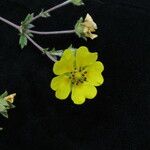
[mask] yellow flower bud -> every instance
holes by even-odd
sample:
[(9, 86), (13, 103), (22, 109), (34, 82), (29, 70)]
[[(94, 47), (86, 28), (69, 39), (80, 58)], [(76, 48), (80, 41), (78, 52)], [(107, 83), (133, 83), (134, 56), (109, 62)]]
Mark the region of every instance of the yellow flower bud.
[(12, 93), (14, 94), (11, 94), (5, 97), (4, 99), (9, 102), (12, 103), (14, 102), (14, 98), (16, 95), (16, 93)]
[(88, 37), (92, 39), (96, 39), (94, 38), (98, 37), (98, 35), (91, 33), (94, 32), (95, 32), (97, 28), (97, 24), (93, 21), (92, 17), (88, 14), (87, 14), (85, 19), (83, 23), (82, 22), (83, 28), (83, 33), (84, 33), (86, 37)]
[(93, 32), (95, 32), (97, 28), (97, 25), (93, 20), (92, 18), (88, 13), (83, 21), (83, 18), (82, 17), (78, 20), (75, 26), (75, 30), (77, 35), (80, 37), (85, 38), (83, 39), (89, 38), (94, 39), (99, 36), (97, 34), (93, 34)]

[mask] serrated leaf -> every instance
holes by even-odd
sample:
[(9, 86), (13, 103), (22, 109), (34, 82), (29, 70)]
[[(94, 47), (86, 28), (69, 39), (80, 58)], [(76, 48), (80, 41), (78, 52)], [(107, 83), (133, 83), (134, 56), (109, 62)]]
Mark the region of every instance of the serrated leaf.
[(9, 106), (8, 102), (3, 98), (0, 99), (0, 104), (4, 106)]
[(55, 52), (56, 50), (54, 46), (50, 52)]
[(71, 1), (74, 5), (81, 6), (79, 5), (84, 5), (83, 1), (81, 0), (71, 0)]
[(8, 118), (8, 114), (7, 109), (6, 111), (0, 112), (5, 118)]
[(4, 97), (8, 96), (8, 92), (6, 90), (4, 93), (0, 95), (0, 98), (4, 98)]
[(49, 51), (49, 48), (44, 48), (43, 51), (44, 54)]
[(72, 44), (67, 48), (69, 49), (73, 51), (73, 52), (76, 51), (76, 47), (75, 49)]
[(41, 17), (45, 18), (50, 17), (50, 14), (46, 12), (45, 12), (41, 14)]
[(73, 47), (73, 45), (71, 43), (69, 47), (68, 48), (68, 49), (72, 49)]
[(33, 37), (35, 36), (31, 33), (27, 33), (28, 36)]
[(80, 37), (82, 37), (83, 30), (82, 21), (83, 23), (83, 18), (81, 17), (77, 22), (75, 25), (75, 30), (76, 34)]
[(6, 110), (5, 105), (4, 107), (1, 103), (0, 106), (0, 113), (5, 111)]
[(36, 27), (32, 24), (28, 24), (28, 29), (29, 29)]
[(61, 57), (63, 53), (63, 50), (56, 50), (54, 47), (50, 52), (50, 54), (54, 56), (58, 56)]
[(32, 24), (30, 24), (32, 20), (34, 15), (33, 16), (33, 12), (32, 14), (28, 14), (24, 20), (24, 21), (21, 22), (21, 31), (19, 32), (24, 33), (26, 33), (26, 30), (29, 29), (33, 28), (35, 26)]
[(16, 107), (15, 105), (11, 104), (10, 105), (10, 109), (12, 109)]
[(50, 17), (50, 14), (42, 9), (39, 15), (44, 18)]
[(20, 45), (22, 49), (27, 45), (27, 40), (26, 36), (22, 34), (20, 37), (19, 42)]
[(33, 14), (28, 14), (25, 19), (24, 22), (24, 23), (28, 23), (32, 21), (34, 14), (32, 13)]
[(6, 106), (6, 109), (12, 109), (16, 107), (16, 106), (11, 103), (7, 102), (9, 103), (9, 106)]

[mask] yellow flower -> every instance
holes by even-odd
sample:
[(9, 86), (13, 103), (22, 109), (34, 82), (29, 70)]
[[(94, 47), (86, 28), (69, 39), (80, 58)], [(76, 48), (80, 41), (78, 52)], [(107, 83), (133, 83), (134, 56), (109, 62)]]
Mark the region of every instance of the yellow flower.
[(96, 96), (97, 92), (97, 90), (95, 86), (100, 86), (103, 82), (104, 80), (102, 74), (101, 74), (104, 69), (103, 65), (100, 61), (96, 61), (98, 57), (98, 53), (91, 53), (87, 48), (82, 46), (76, 50), (69, 49), (65, 50), (61, 59), (54, 64), (53, 71), (57, 76), (53, 78), (50, 85), (51, 87), (55, 91), (55, 96), (59, 99), (63, 100), (67, 98), (71, 92), (71, 97), (74, 103), (77, 104), (82, 104), (84, 103), (86, 98), (88, 99), (92, 99)]
[(93, 32), (95, 32), (97, 28), (97, 24), (93, 21), (92, 17), (88, 14), (87, 14), (83, 22), (83, 18), (80, 18), (77, 22), (75, 26), (75, 30), (77, 35), (80, 37), (82, 37), (86, 39), (86, 37), (91, 38), (92, 40), (96, 38), (97, 37), (99, 36), (97, 34), (93, 34)]
[(4, 99), (9, 102), (12, 103), (14, 102), (14, 98), (16, 95), (16, 93), (12, 93), (14, 94), (11, 94), (5, 97)]

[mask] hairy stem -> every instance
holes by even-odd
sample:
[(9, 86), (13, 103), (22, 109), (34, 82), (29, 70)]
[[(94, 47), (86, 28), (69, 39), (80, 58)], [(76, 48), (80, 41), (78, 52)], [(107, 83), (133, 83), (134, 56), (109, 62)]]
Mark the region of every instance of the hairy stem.
[[(5, 23), (13, 27), (18, 30), (20, 30), (20, 26), (17, 25), (4, 18), (0, 16), (0, 20)], [(26, 34), (25, 35), (30, 42), (35, 46), (43, 53), (44, 53), (44, 48), (43, 48), (39, 45), (31, 38)], [(45, 53), (52, 61), (56, 62), (57, 60), (52, 57), (48, 52), (45, 52)]]
[(6, 19), (0, 16), (0, 20), (3, 22), (4, 22), (9, 25), (13, 27), (18, 30), (20, 29), (20, 26), (19, 26), (14, 23), (13, 23)]
[(43, 31), (39, 31), (29, 30), (27, 31), (34, 34), (43, 35), (49, 35), (62, 34), (70, 34), (75, 33), (75, 30), (71, 30), (57, 31), (47, 31), (49, 32)]
[[(65, 6), (71, 2), (71, 0), (66, 0), (66, 1), (51, 8), (45, 11), (45, 13), (48, 13), (53, 11), (64, 6)], [(34, 17), (33, 17), (32, 21), (33, 21), (41, 17), (40, 13), (39, 15), (38, 15)]]
[(44, 48), (43, 48), (38, 44), (31, 38), (26, 34), (25, 35), (29, 41), (43, 53), (45, 53), (48, 57), (49, 58), (54, 62), (58, 61), (51, 55), (47, 52), (44, 52)]

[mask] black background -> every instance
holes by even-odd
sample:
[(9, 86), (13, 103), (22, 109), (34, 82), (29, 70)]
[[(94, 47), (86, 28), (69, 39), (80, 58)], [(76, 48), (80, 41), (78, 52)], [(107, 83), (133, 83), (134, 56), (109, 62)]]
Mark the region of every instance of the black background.
[[(0, 89), (1, 93), (7, 89), (9, 93), (16, 92), (17, 96), (15, 101), (16, 109), (9, 111), (9, 120), (0, 116), (0, 126), (4, 126), (4, 130), (0, 132), (0, 150), (11, 149), (17, 150), (22, 148), (29, 149), (38, 149), (46, 147), (51, 150), (62, 150), (66, 149), (73, 150), (150, 150), (150, 57), (150, 0), (105, 0), (103, 5), (99, 0), (87, 0), (84, 7), (77, 7), (70, 5), (51, 13), (52, 17), (48, 19), (40, 19), (35, 22), (36, 30), (56, 30), (71, 29), (80, 16), (85, 16), (88, 11), (97, 23), (99, 28), (97, 32), (100, 37), (94, 40), (86, 42), (75, 35), (43, 36), (35, 36), (35, 40), (44, 47), (63, 49), (67, 47), (72, 43), (74, 47), (78, 47), (82, 45), (88, 46), (91, 51), (98, 51), (100, 60), (104, 63), (105, 69), (104, 73), (105, 83), (100, 87), (98, 87), (98, 96), (93, 100), (88, 100), (84, 105), (78, 106), (74, 105), (70, 99), (63, 101), (57, 100), (54, 95), (54, 92), (50, 89), (49, 84), (54, 75), (52, 71), (53, 63), (47, 57), (43, 55), (30, 43), (25, 49), (21, 50), (18, 44), (18, 34), (15, 29), (1, 22), (0, 23)], [(62, 0), (0, 0), (0, 15), (18, 24), (21, 22), (28, 13), (34, 12), (38, 12), (43, 8), (48, 8), (64, 1)]]

